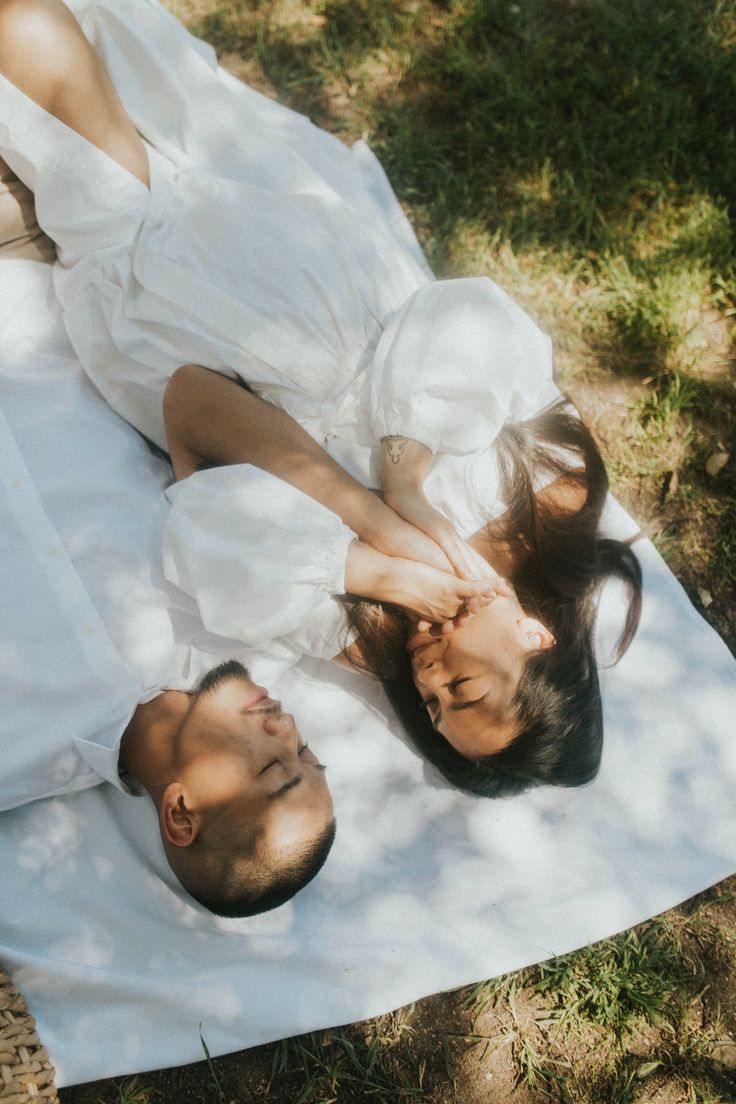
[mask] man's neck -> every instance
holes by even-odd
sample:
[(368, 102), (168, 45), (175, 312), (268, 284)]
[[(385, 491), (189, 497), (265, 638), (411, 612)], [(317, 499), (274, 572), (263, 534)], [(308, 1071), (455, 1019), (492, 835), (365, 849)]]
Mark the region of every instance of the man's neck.
[(119, 759), (120, 767), (134, 776), (147, 791), (156, 803), (171, 779), (175, 765), (174, 758), (175, 738), (191, 703), (191, 695), (181, 691), (166, 690), (150, 701), (138, 706), (122, 738)]

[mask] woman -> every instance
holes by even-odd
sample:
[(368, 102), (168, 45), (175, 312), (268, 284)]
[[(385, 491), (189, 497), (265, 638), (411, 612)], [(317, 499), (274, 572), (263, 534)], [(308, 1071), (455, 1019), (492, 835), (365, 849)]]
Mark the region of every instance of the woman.
[[(619, 570), (636, 585), (635, 561), (625, 549), (598, 543), (595, 536), (606, 477), (591, 441), (575, 421), (556, 411), (529, 422), (551, 397), (549, 344), (522, 311), (488, 280), (434, 282), (377, 164), (364, 146), (350, 151), (297, 116), (223, 79), (177, 23), (152, 1), (74, 3), (87, 31), (119, 80), (124, 102), (97, 54), (61, 0), (3, 0), (0, 11), (0, 152), (35, 192), (39, 221), (58, 245), (56, 284), (70, 335), (85, 369), (114, 408), (158, 445), (204, 458), (226, 463), (238, 459), (244, 423), (230, 436), (211, 418), (205, 446), (186, 420), (185, 388), (166, 388), (186, 362), (209, 368), (216, 408), (221, 385), (229, 384), (226, 406), (239, 390), (224, 377), (237, 377), (287, 413), (332, 453), (327, 482), (315, 477), (324, 461), (294, 466), (293, 483), (334, 511), (378, 553), (405, 556), (466, 576), (452, 583), (424, 573), (404, 604), (450, 630), (439, 640), (412, 637), (415, 679), (441, 731), (427, 751), (459, 784), (491, 793), (541, 776), (568, 783), (590, 778), (599, 754), (600, 708), (591, 643), (593, 585), (607, 570)], [(518, 574), (518, 591), (530, 610), (491, 628), (490, 655), (501, 630), (518, 632), (499, 686), (483, 694), (490, 738), (467, 743), (442, 696), (455, 679), (433, 688), (431, 667), (450, 662), (461, 641), (513, 601), (500, 582), (474, 548), (459, 541), (419, 494), (421, 475), (438, 447), (427, 479), (455, 486), (469, 454), (492, 468), (491, 442), (498, 436), (508, 509), (507, 523), (494, 532)], [(582, 767), (555, 750), (552, 765), (517, 764), (519, 750), (569, 742), (581, 726), (593, 750)], [(352, 476), (375, 484), (376, 439), (383, 439), (386, 498), (439, 544), (367, 495)], [(535, 498), (534, 472), (558, 480), (566, 503)], [(356, 610), (365, 662), (374, 670), (389, 670), (373, 654), (364, 611)], [(182, 437), (168, 440), (163, 413), (164, 393), (181, 423)], [(490, 750), (493, 780), (503, 770), (503, 784), (476, 781)], [(372, 585), (352, 588), (367, 597), (402, 598)], [(226, 155), (217, 143), (217, 121), (225, 118)], [(184, 90), (170, 87), (172, 73), (186, 74)], [(415, 386), (407, 388), (406, 365), (413, 360)], [(474, 618), (458, 624), (467, 599)], [(417, 449), (389, 441), (396, 436), (416, 442)], [(498, 373), (489, 389), (488, 364)], [(634, 632), (635, 608), (625, 634)]]
[[(193, 597), (208, 628), (253, 643), (278, 638), (295, 657), (304, 652), (330, 659), (344, 647), (346, 623), (353, 630), (345, 651), (355, 666), (380, 674), (395, 709), (420, 750), (455, 786), (490, 797), (517, 792), (539, 782), (579, 786), (597, 773), (602, 747), (601, 701), (592, 639), (597, 584), (610, 573), (620, 574), (631, 588), (629, 609), (615, 659), (625, 651), (638, 623), (641, 574), (629, 546), (596, 535), (606, 491), (606, 474), (596, 448), (580, 421), (557, 403), (531, 420), (504, 427), (494, 447), (474, 454), (467, 484), (438, 456), (417, 441), (393, 438), (381, 442), (385, 496), (456, 555), (459, 542), (453, 527), (429, 503), (440, 500), (454, 522), (470, 530), (467, 548), (513, 580), (514, 589), (496, 586), (494, 595), (441, 626), (386, 605), (347, 601), (347, 618), (332, 597), (346, 590), (364, 594), (384, 576), (411, 609), (413, 578), (401, 579), (410, 565), (367, 549), (339, 519), (341, 497), (334, 495), (334, 512), (259, 469), (283, 471), (291, 458), (301, 466), (305, 454), (297, 426), (247, 391), (216, 374), (195, 367), (174, 376), (167, 395), (167, 423), (183, 480), (168, 491), (173, 504), (167, 525), (165, 568), (168, 579)], [(482, 497), (467, 491), (498, 456), (507, 511), (490, 522)], [(197, 465), (207, 453), (229, 467), (196, 472)], [(311, 457), (313, 482), (319, 486), (320, 459)], [(331, 463), (327, 457), (320, 492), (329, 484)], [(400, 565), (397, 578), (380, 561)], [(247, 432), (229, 433), (228, 418)], [(350, 559), (362, 547), (369, 562)]]

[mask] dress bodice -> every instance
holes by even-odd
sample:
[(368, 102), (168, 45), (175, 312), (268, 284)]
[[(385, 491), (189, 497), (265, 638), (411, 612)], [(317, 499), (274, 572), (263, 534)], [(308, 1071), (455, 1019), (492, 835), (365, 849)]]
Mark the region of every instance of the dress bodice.
[(90, 240), (94, 240), (96, 251), (130, 246), (148, 209), (150, 194), (147, 187), (120, 164), (78, 132), (44, 109), (0, 73), (0, 154), (34, 194), (38, 223), (57, 245), (59, 259), (65, 267), (78, 263), (89, 251)]
[[(54, 279), (71, 341), (86, 371), (113, 408), (159, 446), (166, 447), (160, 401), (168, 378), (179, 365), (193, 362), (239, 378), (292, 413), (309, 417), (318, 403), (332, 403), (351, 382), (366, 347), (376, 342), (382, 321), (429, 277), (425, 264), (376, 160), (362, 144), (352, 151), (302, 117), (227, 79), (175, 22), (172, 37), (164, 40), (165, 13), (153, 5), (138, 8), (138, 19), (152, 17), (147, 40), (131, 18), (121, 27), (112, 4), (96, 0), (80, 8), (83, 29), (104, 59), (122, 102), (146, 145), (150, 171), (150, 189), (98, 147), (43, 108), (4, 77), (0, 82), (0, 153), (35, 194), (38, 222), (59, 247)], [(159, 84), (166, 83), (170, 99), (163, 104)], [(184, 71), (192, 87), (170, 74)]]
[(0, 79), (0, 153), (35, 193), (39, 223), (59, 246), (54, 278), (70, 340), (86, 372), (113, 408), (154, 443), (167, 448), (161, 401), (169, 377), (181, 364), (194, 363), (239, 378), (294, 417), (364, 484), (377, 485), (376, 456), (381, 437), (397, 433), (426, 443), (436, 455), (426, 491), (465, 537), (496, 511), (498, 483), (492, 444), (506, 420), (529, 417), (553, 397), (550, 343), (526, 314), (486, 277), (436, 282), (378, 161), (363, 142), (348, 148), (298, 114), (244, 86), (219, 70), (213, 51), (193, 38), (154, 0), (72, 0), (83, 31), (99, 54), (136, 129), (146, 144), (150, 170), (150, 187), (6, 80)]

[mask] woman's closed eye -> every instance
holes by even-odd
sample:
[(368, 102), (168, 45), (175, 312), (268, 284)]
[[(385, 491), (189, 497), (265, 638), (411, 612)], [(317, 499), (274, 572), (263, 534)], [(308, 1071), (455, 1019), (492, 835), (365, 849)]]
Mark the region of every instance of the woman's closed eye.
[[(445, 686), (455, 700), (455, 705), (451, 708), (463, 710), (483, 702), (487, 695), (487, 691), (477, 698), (470, 697), (466, 700), (461, 698), (458, 692), (460, 686), (467, 683), (473, 682), (474, 676), (463, 676), (453, 680)], [(436, 725), (439, 712), (439, 700), (435, 695), (422, 699), (422, 708), (426, 710), (430, 717), (432, 723)]]
[[(447, 684), (446, 688), (454, 695), (460, 685), (471, 680), (470, 676), (458, 677)], [(433, 706), (437, 705), (438, 701), (436, 695), (422, 699), (422, 708), (425, 708), (431, 715)]]

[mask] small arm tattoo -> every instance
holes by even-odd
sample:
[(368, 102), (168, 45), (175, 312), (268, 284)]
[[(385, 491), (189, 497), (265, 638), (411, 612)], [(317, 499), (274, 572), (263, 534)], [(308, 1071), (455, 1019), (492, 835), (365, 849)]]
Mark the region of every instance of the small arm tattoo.
[(399, 463), (408, 443), (406, 438), (399, 436), (388, 436), (384, 438), (387, 447), (388, 453), (391, 463), (395, 465)]

